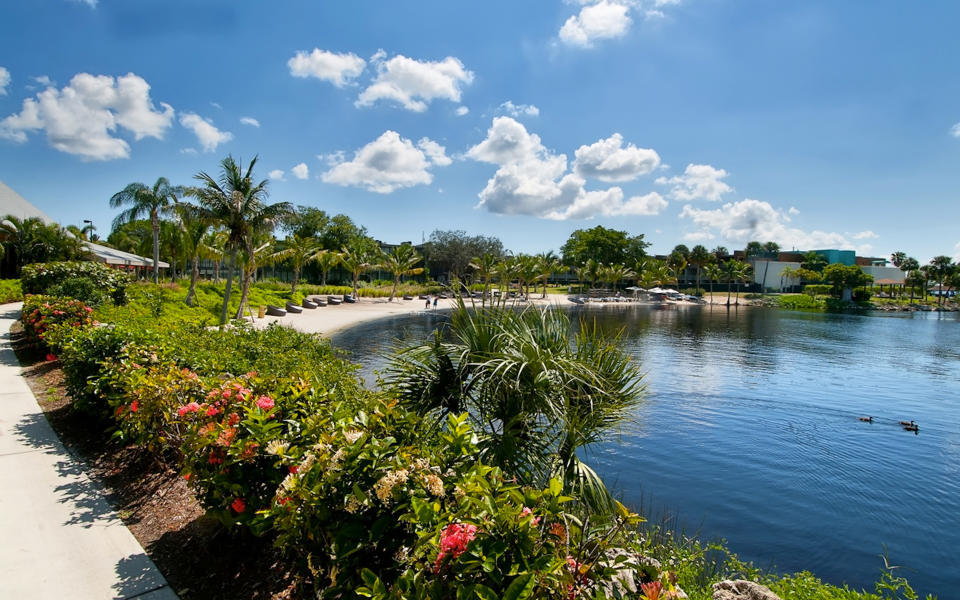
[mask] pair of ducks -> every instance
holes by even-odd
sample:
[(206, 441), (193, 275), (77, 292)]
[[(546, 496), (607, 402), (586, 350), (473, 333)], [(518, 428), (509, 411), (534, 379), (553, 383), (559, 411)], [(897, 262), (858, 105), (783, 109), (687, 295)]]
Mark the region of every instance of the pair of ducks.
[[(919, 426), (912, 420), (910, 421), (899, 421), (899, 424), (907, 431), (918, 432)], [(873, 416), (867, 417), (859, 417), (859, 421), (873, 423)]]

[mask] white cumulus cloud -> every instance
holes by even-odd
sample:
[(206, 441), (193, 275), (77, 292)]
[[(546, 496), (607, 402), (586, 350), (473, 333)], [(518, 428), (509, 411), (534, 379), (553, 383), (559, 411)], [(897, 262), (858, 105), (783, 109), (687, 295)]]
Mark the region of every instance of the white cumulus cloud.
[(0, 95), (7, 95), (6, 87), (10, 84), (11, 78), (9, 71), (5, 67), (0, 66)]
[(464, 116), (469, 113), (469, 108), (461, 105), (462, 106), (457, 107), (456, 111), (454, 112), (459, 116)]
[(228, 142), (233, 139), (233, 133), (226, 131), (222, 131), (216, 128), (210, 120), (205, 119), (194, 113), (182, 113), (179, 119), (180, 124), (184, 127), (193, 131), (204, 152), (213, 152), (219, 144)]
[(600, 40), (620, 37), (626, 34), (632, 24), (632, 20), (629, 13), (629, 6), (625, 3), (605, 0), (584, 6), (578, 14), (568, 18), (559, 32), (559, 38), (567, 44), (584, 47), (590, 47), (595, 40)]
[(301, 162), (290, 169), (290, 170), (294, 177), (301, 180), (305, 180), (309, 178), (309, 169), (306, 164)]
[(723, 169), (717, 169), (710, 165), (688, 164), (682, 176), (662, 177), (656, 179), (657, 184), (673, 186), (668, 195), (675, 200), (687, 202), (697, 200), (720, 201), (723, 195), (734, 190), (722, 180), (730, 174)]
[(654, 150), (639, 148), (630, 143), (624, 148), (622, 135), (616, 132), (611, 137), (599, 140), (592, 145), (584, 145), (576, 150), (573, 170), (582, 177), (593, 178), (608, 182), (629, 181), (654, 171), (660, 163), (660, 157)]
[(787, 226), (790, 218), (767, 202), (750, 199), (725, 204), (714, 210), (698, 209), (690, 205), (684, 206), (679, 218), (688, 218), (703, 231), (717, 232), (725, 240), (735, 243), (745, 243), (752, 240), (776, 242), (785, 248), (797, 248), (803, 250), (822, 248), (854, 248), (864, 252), (870, 249), (869, 245), (856, 246), (844, 234), (817, 230), (809, 231)]
[[(435, 165), (442, 166), (443, 161), (440, 157), (446, 158), (442, 147), (425, 137), (419, 142), (420, 148), (414, 145), (410, 139), (402, 138), (397, 132), (388, 130), (375, 140), (367, 144), (355, 152), (352, 160), (340, 162), (321, 175), (323, 182), (346, 186), (360, 187), (377, 193), (388, 194), (398, 189), (420, 185), (429, 185), (433, 179), (433, 175), (428, 169)], [(426, 147), (434, 154), (429, 157), (422, 147)]]
[(870, 230), (865, 230), (851, 235), (851, 238), (855, 240), (870, 239), (875, 239), (879, 237), (876, 233)]
[(453, 57), (448, 57), (441, 61), (419, 61), (399, 54), (385, 61), (382, 55), (377, 55), (377, 75), (370, 85), (359, 96), (355, 104), (360, 107), (371, 106), (379, 100), (392, 101), (411, 111), (422, 112), (426, 110), (429, 103), (435, 99), (445, 99), (455, 102), (460, 102), (463, 86), (472, 83), (474, 74), (466, 69), (461, 61)]
[(240, 118), (240, 123), (243, 124), (248, 125), (259, 128), (260, 124), (258, 120), (252, 117), (246, 116)]
[(453, 161), (446, 155), (445, 147), (427, 137), (423, 137), (418, 141), (417, 145), (425, 154), (431, 163), (438, 166), (449, 166)]
[(149, 136), (160, 140), (173, 121), (174, 110), (169, 104), (161, 103), (161, 110), (157, 110), (149, 94), (150, 86), (145, 80), (132, 73), (117, 78), (80, 73), (73, 77), (68, 85), (59, 90), (51, 86), (31, 98), (24, 99), (20, 113), (11, 115), (0, 121), (0, 136), (18, 142), (25, 142), (29, 131), (45, 130), (49, 144), (60, 151), (77, 155), (86, 160), (106, 160), (129, 157), (130, 149), (128, 142), (116, 135), (118, 128), (126, 129), (136, 141)]
[(528, 116), (532, 117), (539, 116), (539, 108), (533, 105), (523, 104), (514, 104), (512, 101), (508, 100), (499, 106), (499, 110), (513, 117), (517, 118), (523, 116)]
[(954, 124), (950, 131), (950, 132), (952, 136), (960, 138), (960, 122), (959, 122), (955, 124)]
[(350, 83), (362, 73), (366, 66), (366, 61), (353, 53), (336, 53), (315, 48), (311, 52), (299, 51), (287, 62), (291, 75), (302, 78), (312, 77), (327, 81), (338, 87), (342, 87)]
[(479, 195), (479, 206), (497, 214), (526, 215), (557, 220), (574, 219), (589, 219), (598, 216), (650, 215), (659, 213), (668, 204), (658, 193), (653, 193), (624, 200), (622, 188), (614, 187), (604, 190), (585, 190), (585, 179), (577, 174), (568, 172), (566, 155), (553, 153), (543, 145), (538, 135), (528, 132), (522, 124), (509, 117), (494, 117), (485, 139), (467, 151), (466, 156), (477, 161), (494, 164), (499, 167)]
[(283, 181), (285, 180), (284, 176), (285, 174), (284, 170), (276, 169), (272, 170), (268, 173), (268, 179), (275, 180)]

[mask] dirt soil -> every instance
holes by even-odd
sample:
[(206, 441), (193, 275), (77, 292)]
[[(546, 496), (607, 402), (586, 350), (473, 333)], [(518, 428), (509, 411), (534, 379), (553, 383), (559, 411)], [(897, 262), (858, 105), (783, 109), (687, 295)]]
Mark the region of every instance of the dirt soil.
[(311, 587), (294, 574), (286, 561), (273, 546), (271, 539), (230, 534), (216, 521), (204, 517), (204, 512), (186, 483), (175, 470), (161, 463), (151, 454), (133, 445), (125, 446), (110, 437), (105, 423), (74, 411), (64, 388), (64, 377), (57, 361), (46, 361), (46, 354), (29, 349), (23, 342), (22, 329), (18, 322), (11, 330), (14, 349), (23, 367), (23, 374), (52, 426), (68, 450), (83, 463), (87, 474), (107, 489), (110, 503), (181, 599), (286, 600), (312, 597)]

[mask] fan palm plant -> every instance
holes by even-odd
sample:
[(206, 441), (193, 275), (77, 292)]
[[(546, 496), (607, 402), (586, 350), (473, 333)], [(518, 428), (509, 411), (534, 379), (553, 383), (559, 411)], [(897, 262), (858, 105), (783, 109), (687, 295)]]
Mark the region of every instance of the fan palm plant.
[(581, 323), (579, 333), (571, 344), (569, 318), (560, 310), (485, 308), (468, 311), (461, 300), (452, 316), (446, 342), (438, 330), (434, 342), (409, 348), (397, 354), (388, 370), (386, 384), (402, 403), (441, 427), (447, 414), (466, 414), (478, 435), (482, 458), (529, 483), (542, 484), (552, 476), (561, 477), (568, 492), (584, 499), (591, 508), (604, 509), (612, 503), (608, 492), (597, 474), (581, 461), (579, 451), (603, 439), (622, 422), (642, 398), (643, 384), (628, 355), (618, 348), (616, 341)]
[[(227, 314), (238, 251), (242, 248), (246, 250), (248, 256), (252, 256), (255, 251), (253, 238), (256, 231), (270, 227), (292, 211), (290, 203), (266, 204), (267, 194), (267, 179), (256, 183), (253, 178), (253, 170), (257, 161), (256, 157), (250, 162), (246, 171), (231, 155), (221, 161), (221, 171), (217, 180), (205, 172), (198, 173), (195, 177), (203, 185), (190, 191), (198, 201), (200, 206), (211, 219), (223, 226), (227, 234), (227, 247), (230, 259), (221, 317), (221, 326), (227, 323)], [(242, 289), (241, 300), (235, 318), (242, 316), (245, 306), (252, 272), (246, 270)]]
[(407, 275), (417, 275), (423, 273), (424, 268), (415, 266), (422, 261), (422, 258), (410, 244), (402, 244), (389, 253), (384, 253), (381, 257), (381, 261), (378, 266), (386, 270), (392, 274), (394, 278), (394, 284), (387, 302), (393, 302), (402, 276)]
[(341, 263), (342, 257), (341, 253), (328, 250), (324, 250), (319, 253), (315, 259), (321, 271), (322, 278), (321, 283), (322, 287), (327, 285), (327, 275), (329, 271)]
[(130, 207), (122, 211), (113, 221), (113, 228), (132, 221), (149, 217), (153, 236), (153, 267), (154, 283), (159, 283), (159, 274), (158, 269), (160, 241), (160, 214), (166, 208), (178, 202), (185, 192), (183, 186), (172, 186), (166, 177), (159, 177), (152, 188), (142, 183), (131, 183), (122, 190), (111, 197), (109, 203), (112, 208)]
[(273, 254), (272, 258), (277, 261), (290, 260), (293, 268), (293, 278), (291, 288), (291, 293), (295, 293), (303, 266), (317, 259), (322, 249), (315, 237), (302, 237), (294, 234), (284, 240), (280, 249)]
[(340, 264), (352, 275), (353, 296), (358, 299), (358, 283), (360, 274), (370, 269), (372, 262), (370, 258), (370, 254), (366, 248), (360, 245), (353, 248), (344, 247), (341, 253)]

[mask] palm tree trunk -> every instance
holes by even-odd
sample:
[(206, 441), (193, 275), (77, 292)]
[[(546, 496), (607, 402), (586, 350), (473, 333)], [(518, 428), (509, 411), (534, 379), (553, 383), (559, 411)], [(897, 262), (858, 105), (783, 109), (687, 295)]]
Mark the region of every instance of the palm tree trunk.
[(701, 268), (699, 264), (697, 266), (697, 294), (700, 295), (701, 273)]
[(152, 243), (153, 241), (153, 267), (154, 283), (159, 284), (159, 273), (158, 269), (159, 257), (159, 220), (156, 211), (151, 211)]
[(358, 284), (359, 272), (354, 272), (353, 275), (353, 294), (355, 299), (358, 298)]
[(223, 303), (221, 315), (220, 326), (223, 327), (227, 321), (227, 316), (230, 297), (236, 261), (237, 249), (235, 246), (230, 252), (230, 258)]
[(728, 289), (727, 306), (731, 305), (730, 304), (729, 299), (730, 301), (730, 296), (732, 280), (729, 280), (727, 281), (728, 285)]
[(321, 285), (325, 287), (327, 284), (327, 270), (322, 270), (322, 280)]
[(220, 271), (222, 260), (218, 258), (213, 261), (214, 275), (214, 283), (219, 285), (220, 277)]
[(394, 285), (389, 298), (388, 297), (388, 302), (392, 302), (394, 299), (398, 288), (400, 276), (395, 274)]
[(193, 259), (190, 287), (185, 301), (186, 305), (192, 307), (195, 294), (195, 289), (197, 281), (199, 277), (199, 257), (195, 255)]
[(252, 279), (253, 273), (256, 269), (254, 261), (254, 250), (252, 240), (248, 239), (246, 244), (248, 256), (249, 265), (243, 269), (243, 280), (241, 292), (241, 297), (237, 312), (234, 318), (241, 319), (245, 310), (249, 292), (250, 284)]
[(299, 278), (299, 268), (295, 267), (294, 269), (294, 273), (291, 290), (291, 294), (295, 293)]

